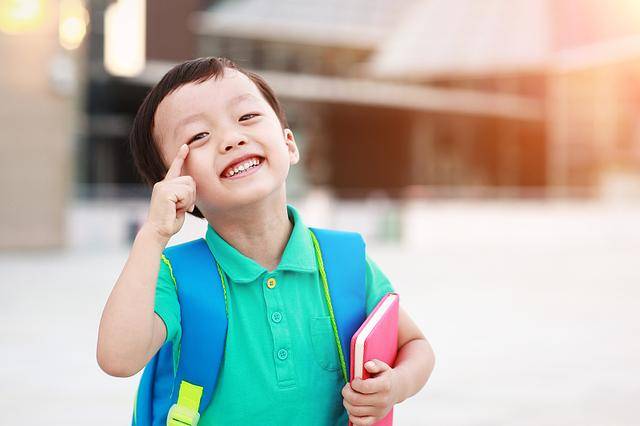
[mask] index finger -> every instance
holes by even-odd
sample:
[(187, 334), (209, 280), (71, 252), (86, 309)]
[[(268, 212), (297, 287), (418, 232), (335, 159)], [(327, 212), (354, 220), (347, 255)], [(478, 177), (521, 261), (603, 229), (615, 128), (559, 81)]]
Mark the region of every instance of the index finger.
[(380, 392), (385, 390), (386, 383), (385, 382), (386, 378), (379, 376), (364, 380), (360, 379), (355, 379), (351, 384), (352, 389), (359, 393), (364, 394), (371, 394)]
[(182, 167), (185, 159), (189, 151), (188, 145), (183, 143), (180, 147), (174, 159), (171, 164), (169, 169), (166, 174), (165, 179), (169, 179), (181, 176), (182, 171)]

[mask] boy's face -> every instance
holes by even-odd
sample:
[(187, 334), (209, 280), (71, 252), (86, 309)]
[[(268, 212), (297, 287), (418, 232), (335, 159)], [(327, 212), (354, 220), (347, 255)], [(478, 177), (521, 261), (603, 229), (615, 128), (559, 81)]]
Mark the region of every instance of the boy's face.
[[(175, 157), (180, 146), (186, 142), (189, 146), (189, 152), (182, 169), (182, 175), (190, 175), (196, 182), (197, 206), (202, 212), (231, 209), (262, 200), (278, 190), (283, 190), (290, 165), (298, 163), (299, 155), (293, 135), (289, 129), (283, 129), (274, 111), (251, 80), (243, 73), (226, 68), (224, 76), (218, 80), (210, 79), (200, 84), (190, 83), (179, 88), (164, 98), (158, 106), (154, 119), (153, 134), (164, 163), (168, 167)], [(243, 172), (236, 166), (245, 165), (256, 157), (260, 162)], [(237, 160), (248, 155), (249, 159), (237, 163)]]

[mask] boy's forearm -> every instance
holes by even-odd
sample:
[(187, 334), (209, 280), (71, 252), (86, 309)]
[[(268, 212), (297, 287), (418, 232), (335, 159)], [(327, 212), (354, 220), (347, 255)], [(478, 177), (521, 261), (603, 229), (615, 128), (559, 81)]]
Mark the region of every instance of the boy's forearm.
[(435, 360), (434, 354), (430, 345), (426, 339), (416, 339), (408, 342), (400, 348), (396, 359), (394, 369), (397, 374), (399, 385), (399, 393), (396, 397), (396, 404), (401, 402), (417, 393), (426, 383), (430, 376), (434, 366)]
[(99, 329), (97, 355), (100, 366), (111, 375), (127, 375), (140, 364), (144, 363), (144, 358), (152, 339), (155, 290), (161, 255), (166, 243), (149, 229), (143, 226), (136, 236), (126, 263), (108, 299), (103, 312)]

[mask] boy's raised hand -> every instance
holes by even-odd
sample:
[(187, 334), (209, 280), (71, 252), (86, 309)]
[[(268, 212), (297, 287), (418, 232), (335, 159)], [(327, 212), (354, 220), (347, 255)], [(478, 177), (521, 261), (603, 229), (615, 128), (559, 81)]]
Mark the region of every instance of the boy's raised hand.
[(179, 231), (184, 223), (186, 211), (192, 212), (194, 208), (196, 199), (196, 186), (195, 181), (190, 175), (182, 176), (182, 168), (189, 151), (189, 146), (183, 143), (171, 164), (165, 178), (154, 185), (152, 194), (147, 222), (156, 233), (162, 242), (166, 243), (173, 235)]

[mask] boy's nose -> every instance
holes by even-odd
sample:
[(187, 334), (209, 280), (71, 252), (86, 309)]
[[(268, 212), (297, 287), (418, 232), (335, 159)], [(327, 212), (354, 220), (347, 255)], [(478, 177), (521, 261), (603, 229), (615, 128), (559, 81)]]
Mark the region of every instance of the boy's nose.
[(240, 139), (235, 142), (231, 143), (225, 143), (224, 146), (224, 151), (227, 152), (236, 147), (237, 146), (245, 145), (247, 143), (242, 139)]

